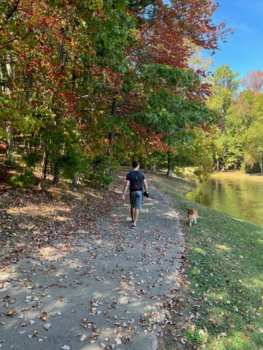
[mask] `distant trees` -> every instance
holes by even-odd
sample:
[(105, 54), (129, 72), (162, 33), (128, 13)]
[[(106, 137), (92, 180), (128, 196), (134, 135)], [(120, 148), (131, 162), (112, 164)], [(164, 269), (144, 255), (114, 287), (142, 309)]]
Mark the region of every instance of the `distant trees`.
[(248, 89), (250, 89), (254, 91), (255, 92), (262, 92), (263, 80), (263, 72), (258, 70), (259, 71), (252, 71), (247, 74), (242, 81), (242, 85)]
[(221, 66), (214, 72), (213, 92), (207, 103), (208, 106), (220, 115), (221, 121), (218, 126), (218, 136), (215, 142), (216, 145), (214, 157), (215, 166), (216, 170), (239, 169), (243, 169), (250, 172), (254, 167), (256, 171), (263, 173), (262, 152), (263, 141), (262, 137), (263, 113), (263, 93), (261, 92), (263, 72), (259, 71), (250, 72), (242, 81), (242, 85), (248, 88), (241, 91), (237, 91), (240, 81), (236, 79), (239, 73), (233, 73), (229, 66)]

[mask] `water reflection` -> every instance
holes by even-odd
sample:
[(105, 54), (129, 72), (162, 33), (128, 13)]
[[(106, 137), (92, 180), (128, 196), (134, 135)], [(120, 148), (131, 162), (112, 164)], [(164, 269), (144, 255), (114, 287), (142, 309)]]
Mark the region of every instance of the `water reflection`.
[(235, 217), (263, 226), (263, 177), (257, 176), (227, 174), (225, 175), (219, 174), (221, 175), (214, 175), (207, 181), (201, 184), (200, 185), (193, 175), (188, 175), (184, 176), (196, 181), (197, 187), (194, 191), (188, 193), (186, 197), (191, 200), (206, 206), (228, 214)]

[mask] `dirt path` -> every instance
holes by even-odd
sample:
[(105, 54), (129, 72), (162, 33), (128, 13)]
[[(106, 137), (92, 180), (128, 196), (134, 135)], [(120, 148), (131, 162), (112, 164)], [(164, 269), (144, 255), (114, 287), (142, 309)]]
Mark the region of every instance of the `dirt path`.
[[(0, 310), (0, 346), (4, 349), (52, 349), (97, 350), (104, 349), (127, 350), (158, 350), (158, 341), (163, 335), (164, 326), (170, 322), (169, 308), (173, 306), (174, 293), (179, 289), (180, 264), (184, 253), (184, 240), (180, 230), (178, 215), (165, 196), (156, 190), (150, 182), (149, 186), (150, 198), (145, 200), (143, 209), (140, 214), (137, 231), (131, 228), (129, 203), (117, 202), (110, 214), (97, 221), (96, 234), (91, 234), (79, 227), (77, 236), (68, 245), (59, 240), (51, 247), (47, 247), (27, 258), (1, 271)], [(120, 173), (115, 185), (121, 194), (125, 173)]]

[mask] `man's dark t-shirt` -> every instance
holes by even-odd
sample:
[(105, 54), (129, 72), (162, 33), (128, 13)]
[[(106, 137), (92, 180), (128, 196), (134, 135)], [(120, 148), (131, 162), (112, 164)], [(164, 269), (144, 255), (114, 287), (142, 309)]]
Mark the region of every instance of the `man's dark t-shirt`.
[(144, 173), (140, 171), (136, 170), (137, 171), (131, 171), (131, 172), (127, 174), (127, 180), (131, 181), (130, 182), (130, 190), (131, 192), (136, 191), (142, 191), (143, 189), (143, 180), (146, 178)]

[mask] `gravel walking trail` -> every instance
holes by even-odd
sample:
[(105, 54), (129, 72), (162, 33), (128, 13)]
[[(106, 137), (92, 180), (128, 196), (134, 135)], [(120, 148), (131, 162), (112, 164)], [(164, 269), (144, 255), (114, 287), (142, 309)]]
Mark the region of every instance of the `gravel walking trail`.
[[(104, 349), (127, 350), (158, 350), (158, 341), (163, 335), (164, 326), (170, 319), (169, 306), (172, 302), (174, 291), (179, 289), (179, 278), (185, 243), (180, 228), (178, 215), (167, 197), (154, 188), (148, 180), (150, 197), (144, 199), (143, 209), (139, 214), (138, 229), (131, 229), (128, 195), (126, 203), (121, 202), (121, 192), (123, 187), (119, 188), (120, 199), (109, 215), (97, 220), (97, 234), (85, 232), (79, 227), (78, 234), (70, 243), (59, 240), (52, 246), (33, 253), (32, 257), (24, 259), (0, 272), (0, 348), (7, 349), (36, 350), (40, 349), (51, 350), (99, 350)], [(119, 179), (124, 184), (125, 174), (120, 172)]]

